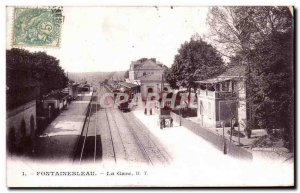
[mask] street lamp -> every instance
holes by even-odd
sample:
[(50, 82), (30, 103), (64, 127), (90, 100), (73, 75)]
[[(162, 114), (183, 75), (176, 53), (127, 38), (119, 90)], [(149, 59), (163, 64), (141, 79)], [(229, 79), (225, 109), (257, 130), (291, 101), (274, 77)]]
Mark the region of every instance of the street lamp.
[(221, 121), (221, 125), (223, 129), (223, 153), (226, 154), (227, 154), (226, 140), (225, 137), (225, 122), (223, 121)]
[(234, 125), (236, 121), (235, 117), (234, 116), (231, 120), (230, 129), (230, 144), (232, 142), (232, 138), (234, 127)]
[(242, 145), (240, 143), (240, 122), (238, 122), (238, 145)]

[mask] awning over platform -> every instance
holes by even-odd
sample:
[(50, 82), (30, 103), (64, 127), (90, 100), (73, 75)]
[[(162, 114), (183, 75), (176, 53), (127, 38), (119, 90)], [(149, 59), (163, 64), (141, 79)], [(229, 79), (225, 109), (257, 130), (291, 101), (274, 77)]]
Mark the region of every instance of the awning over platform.
[(135, 88), (140, 86), (138, 85), (126, 82), (119, 82), (118, 84), (127, 88)]
[(199, 81), (195, 81), (195, 83), (204, 84), (213, 84), (226, 81), (234, 79), (233, 77), (219, 77), (215, 78), (209, 79)]

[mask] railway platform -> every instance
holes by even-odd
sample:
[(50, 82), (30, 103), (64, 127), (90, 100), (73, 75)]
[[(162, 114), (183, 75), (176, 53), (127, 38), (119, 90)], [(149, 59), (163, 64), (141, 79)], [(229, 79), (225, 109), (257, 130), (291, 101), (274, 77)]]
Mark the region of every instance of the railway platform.
[(74, 152), (74, 148), (78, 140), (78, 136), (82, 134), (81, 133), (89, 103), (91, 97), (90, 93), (85, 96), (82, 96), (81, 99), (76, 100), (72, 102), (68, 107), (68, 109), (62, 111), (58, 117), (50, 123), (40, 136), (38, 136), (35, 145), (35, 156), (39, 159), (44, 159), (48, 161), (55, 160), (65, 160), (69, 162), (73, 157)]

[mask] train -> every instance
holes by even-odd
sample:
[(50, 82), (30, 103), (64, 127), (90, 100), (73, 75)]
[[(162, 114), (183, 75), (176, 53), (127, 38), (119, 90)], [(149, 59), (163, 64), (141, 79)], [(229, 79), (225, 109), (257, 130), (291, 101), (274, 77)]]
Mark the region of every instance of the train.
[[(155, 106), (156, 111), (160, 111), (158, 113), (162, 115), (169, 115), (171, 111), (181, 115), (185, 117), (186, 116), (197, 116), (197, 110), (196, 108), (192, 108), (191, 109), (189, 100), (193, 100), (192, 103), (195, 106), (197, 106), (197, 97), (196, 93), (192, 92), (190, 97), (188, 97), (188, 91), (186, 90), (179, 90), (181, 91), (173, 92), (166, 92), (160, 93), (160, 98), (156, 101)], [(133, 100), (137, 100), (137, 97), (135, 97), (135, 94), (140, 93), (140, 86), (138, 85), (133, 84), (125, 82), (120, 82), (117, 86), (109, 90), (114, 93), (114, 99), (116, 103), (117, 99), (118, 93), (124, 93), (128, 95), (128, 100), (118, 104), (118, 108), (122, 111), (130, 111), (132, 107), (131, 105), (132, 101)], [(162, 98), (164, 94), (167, 94), (166, 98), (169, 100), (163, 105), (165, 106), (161, 107), (161, 104)], [(173, 95), (177, 95), (176, 96), (174, 104), (174, 107), (172, 108), (170, 99), (172, 99)], [(182, 94), (186, 94), (185, 100), (181, 101), (181, 93)], [(185, 106), (180, 106), (180, 102), (185, 102)], [(124, 100), (124, 96), (120, 96), (119, 100)]]
[(134, 96), (139, 93), (140, 93), (140, 86), (138, 85), (125, 82), (120, 82), (113, 91), (114, 95), (115, 102), (117, 102), (117, 100), (122, 101), (124, 100), (124, 96), (121, 95), (119, 99), (117, 99), (118, 93), (120, 93), (127, 94), (128, 98), (129, 99), (123, 102), (118, 104), (118, 107), (121, 111), (126, 112), (131, 110), (132, 106), (132, 104), (131, 104), (133, 100), (137, 100), (138, 99)]
[(129, 111), (131, 110), (130, 105), (130, 104), (132, 100), (132, 95), (130, 91), (131, 90), (123, 90), (115, 89), (113, 90), (114, 96), (114, 101), (117, 102), (117, 100), (122, 101), (124, 100), (124, 96), (122, 95), (121, 95), (119, 99), (117, 99), (118, 95), (118, 94), (127, 94), (128, 96), (128, 100), (120, 103), (118, 104), (117, 104), (119, 109), (124, 112)]

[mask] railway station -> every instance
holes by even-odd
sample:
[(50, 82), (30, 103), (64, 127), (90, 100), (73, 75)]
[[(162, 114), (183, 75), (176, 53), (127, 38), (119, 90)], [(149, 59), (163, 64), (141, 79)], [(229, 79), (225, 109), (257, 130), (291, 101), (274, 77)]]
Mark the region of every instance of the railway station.
[(6, 9), (6, 81), (2, 81), (6, 87), (6, 155), (7, 187), (148, 187), (203, 186), (207, 187), (224, 186), (290, 186), (294, 184), (295, 136), (295, 93), (294, 28), (295, 7), (291, 6), (205, 6), (78, 6), (68, 5), (23, 7), (8, 5)]

